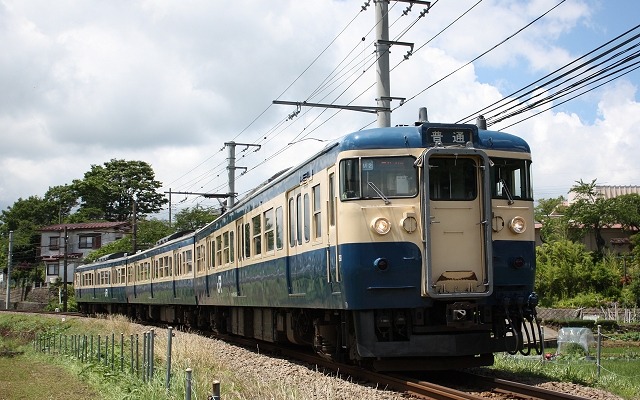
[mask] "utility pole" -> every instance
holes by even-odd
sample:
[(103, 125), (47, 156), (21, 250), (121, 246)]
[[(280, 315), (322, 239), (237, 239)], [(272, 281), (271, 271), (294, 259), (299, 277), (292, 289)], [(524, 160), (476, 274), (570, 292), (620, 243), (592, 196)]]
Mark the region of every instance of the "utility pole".
[(378, 127), (391, 127), (390, 94), (389, 50), (390, 45), (389, 38), (388, 4), (386, 0), (375, 0), (376, 28), (376, 33), (377, 37), (376, 48), (377, 64), (376, 68), (377, 84), (377, 103), (384, 111), (377, 112), (377, 123)]
[(68, 229), (65, 224), (64, 231), (64, 248), (63, 271), (63, 292), (62, 296), (63, 300), (63, 312), (67, 312), (67, 278), (68, 256)]
[(134, 196), (132, 199), (132, 250), (134, 255), (137, 251), (137, 229), (136, 200)]
[(10, 283), (11, 275), (10, 277), (12, 261), (13, 239), (13, 231), (9, 231), (9, 242), (8, 255), (7, 274), (6, 279), (7, 277), (6, 290), (5, 305), (5, 309), (8, 310), (10, 301)]
[(233, 207), (235, 203), (235, 169), (243, 169), (246, 171), (247, 167), (236, 167), (235, 162), (235, 149), (237, 145), (246, 146), (245, 150), (251, 147), (256, 147), (257, 149), (253, 151), (258, 151), (261, 147), (260, 145), (254, 144), (237, 143), (233, 141), (229, 142), (224, 142), (225, 146), (228, 147), (228, 179), (229, 189), (227, 205), (227, 210)]
[[(390, 46), (405, 46), (410, 48), (404, 57), (406, 60), (412, 55), (414, 44), (406, 42), (392, 41), (389, 40), (388, 0), (374, 0), (375, 6), (376, 39), (375, 50), (377, 62), (376, 66), (377, 106), (357, 106), (351, 105), (347, 106), (341, 105), (304, 102), (298, 102), (275, 100), (271, 103), (286, 105), (296, 105), (299, 109), (288, 117), (293, 118), (299, 114), (299, 110), (301, 106), (310, 107), (337, 108), (347, 110), (371, 113), (377, 113), (377, 123), (378, 127), (391, 127), (391, 100), (399, 100), (402, 105), (406, 99), (402, 97), (394, 97), (390, 95), (391, 91), (390, 87), (389, 52)], [(426, 7), (419, 13), (419, 18), (423, 17), (428, 13), (431, 3), (430, 1), (418, 0), (398, 0), (398, 2), (410, 3), (408, 7), (403, 13), (407, 15), (415, 4)], [(362, 8), (363, 12), (369, 6), (369, 0)]]

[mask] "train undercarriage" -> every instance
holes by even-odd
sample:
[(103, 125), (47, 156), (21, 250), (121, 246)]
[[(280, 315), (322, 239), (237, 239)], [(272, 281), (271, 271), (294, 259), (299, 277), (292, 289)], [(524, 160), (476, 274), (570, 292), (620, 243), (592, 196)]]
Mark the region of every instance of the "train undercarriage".
[(241, 336), (274, 343), (287, 343), (312, 347), (320, 356), (337, 361), (353, 363), (381, 371), (406, 370), (437, 370), (492, 365), (494, 352), (528, 352), (538, 346), (534, 321), (520, 313), (506, 311), (495, 307), (480, 307), (472, 302), (456, 302), (448, 304), (440, 302), (438, 307), (419, 309), (389, 309), (352, 311), (337, 310), (263, 308), (179, 305), (109, 304), (85, 303), (80, 306), (86, 314), (123, 314), (136, 321), (163, 323)]

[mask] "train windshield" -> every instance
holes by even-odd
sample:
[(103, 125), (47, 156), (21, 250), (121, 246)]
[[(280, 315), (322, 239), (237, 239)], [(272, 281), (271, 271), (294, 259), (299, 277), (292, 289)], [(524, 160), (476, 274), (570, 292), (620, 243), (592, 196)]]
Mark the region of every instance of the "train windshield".
[(491, 176), (492, 194), (492, 198), (514, 200), (533, 200), (533, 196), (530, 171), (531, 160), (498, 158), (492, 158)]
[(415, 158), (408, 156), (398, 157), (368, 157), (344, 159), (340, 163), (340, 191), (342, 200), (382, 198), (385, 202), (387, 198), (415, 197), (418, 192), (417, 168), (414, 167)]

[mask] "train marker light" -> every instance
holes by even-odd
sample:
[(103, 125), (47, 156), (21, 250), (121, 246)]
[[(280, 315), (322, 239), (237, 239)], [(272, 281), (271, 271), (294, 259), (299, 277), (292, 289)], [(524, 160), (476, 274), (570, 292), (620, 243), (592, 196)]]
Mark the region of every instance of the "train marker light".
[(512, 260), (512, 266), (517, 269), (519, 269), (525, 266), (526, 263), (523, 257), (517, 257)]
[(416, 218), (412, 215), (408, 215), (410, 216), (407, 216), (401, 220), (401, 224), (405, 231), (409, 233), (413, 233), (417, 228), (417, 222)]
[(387, 269), (388, 267), (388, 263), (387, 259), (383, 258), (377, 258), (374, 262), (374, 266), (383, 271)]
[(373, 219), (371, 223), (371, 227), (374, 231), (375, 232), (380, 235), (384, 235), (388, 233), (390, 231), (391, 227), (390, 221), (383, 217), (379, 217), (374, 219)]
[(523, 217), (521, 217), (517, 216), (510, 220), (509, 225), (510, 230), (515, 233), (518, 234), (524, 233), (526, 229), (526, 223)]

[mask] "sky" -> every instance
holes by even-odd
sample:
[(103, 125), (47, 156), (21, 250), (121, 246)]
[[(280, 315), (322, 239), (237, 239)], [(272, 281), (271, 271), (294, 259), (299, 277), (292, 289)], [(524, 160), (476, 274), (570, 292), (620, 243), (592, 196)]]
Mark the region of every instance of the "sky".
[[(261, 146), (236, 146), (238, 173), (235, 190), (241, 195), (281, 170), (299, 163), (324, 146), (324, 142), (375, 124), (375, 114), (314, 108), (272, 104), (274, 100), (375, 106), (375, 15), (373, 1), (362, 11), (365, 0), (236, 0), (228, 2), (192, 0), (94, 1), (0, 0), (0, 211), (19, 199), (44, 195), (49, 188), (81, 179), (86, 171), (113, 159), (140, 160), (151, 164), (163, 192), (227, 193), (227, 141)], [(420, 107), (427, 107), (430, 122), (455, 122), (515, 92), (638, 25), (640, 3), (634, 0), (438, 0), (424, 16), (419, 18), (424, 6), (416, 5), (404, 15), (408, 3), (389, 3), (390, 40), (414, 44), (413, 54), (405, 60), (408, 45), (391, 47), (391, 96), (408, 99), (402, 104), (394, 99), (391, 125), (414, 124)], [(578, 180), (606, 185), (640, 185), (640, 69), (518, 124), (521, 119), (545, 109), (539, 108), (489, 127), (522, 136), (531, 145), (535, 199), (565, 196)], [(219, 205), (217, 201), (199, 195), (171, 194), (171, 212), (187, 207)], [(555, 6), (559, 5), (524, 30), (520, 30)], [(158, 217), (168, 219), (168, 207)]]

